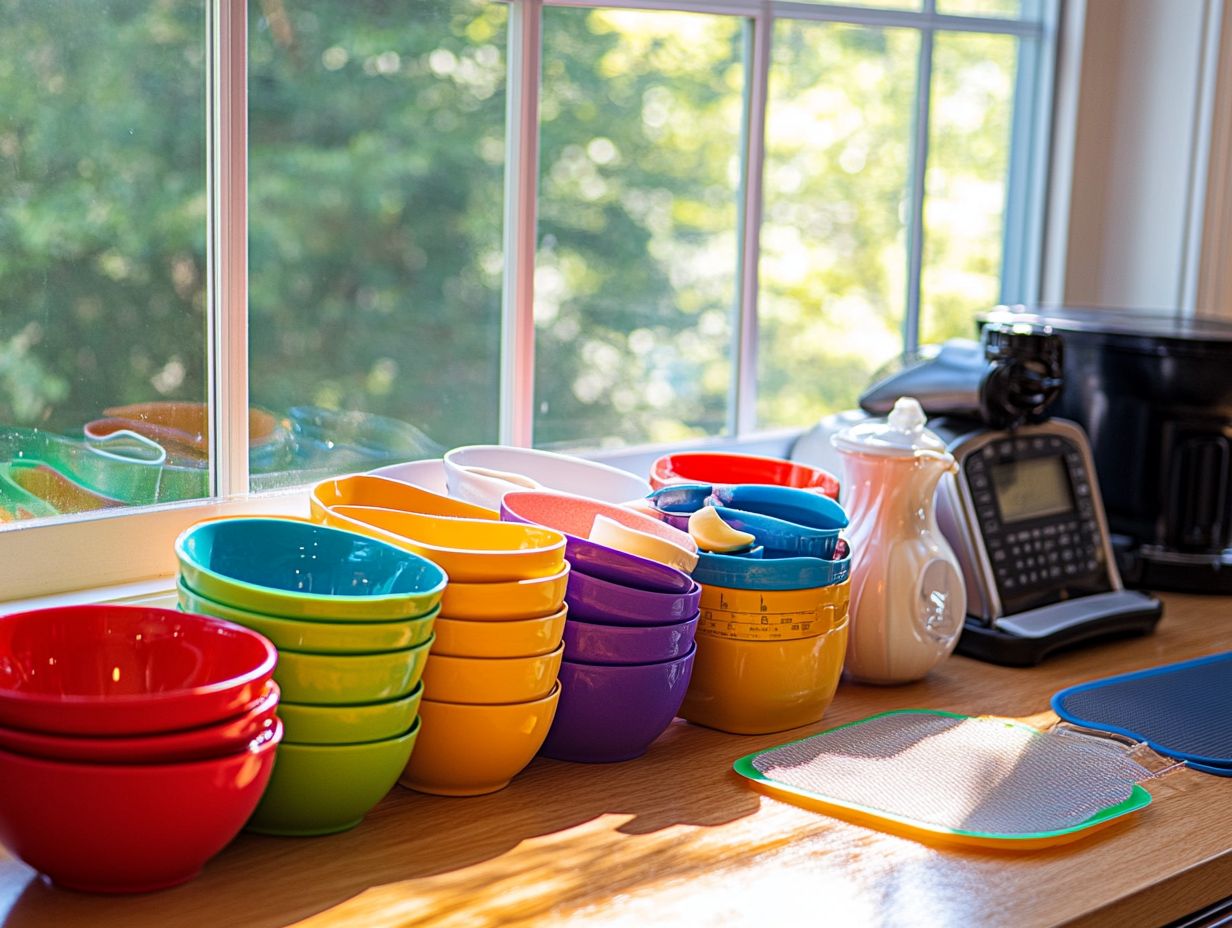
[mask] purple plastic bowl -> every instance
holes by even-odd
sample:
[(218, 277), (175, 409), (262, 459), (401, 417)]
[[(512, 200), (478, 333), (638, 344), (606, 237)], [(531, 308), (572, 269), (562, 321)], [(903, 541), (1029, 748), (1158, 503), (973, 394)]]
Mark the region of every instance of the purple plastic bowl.
[[(662, 593), (687, 593), (693, 588), (693, 581), (687, 574), (670, 566), (617, 549), (588, 540), (564, 531), (566, 539), (566, 557), (574, 570), (627, 587)], [(516, 508), (518, 493), (509, 493), (502, 502), (500, 511), (502, 520), (532, 524), (543, 524), (522, 516), (508, 505), (511, 496)]]
[(591, 664), (620, 665), (646, 664), (672, 660), (687, 653), (693, 644), (699, 619), (696, 615), (686, 621), (663, 625), (630, 626), (614, 625), (582, 621), (571, 618), (566, 621), (564, 632), (565, 660)]
[(701, 593), (701, 586), (690, 579), (690, 589), (685, 593), (663, 593), (634, 588), (583, 573), (579, 567), (570, 571), (564, 600), (568, 604), (570, 617), (610, 625), (660, 625), (684, 621), (698, 612)]
[(555, 759), (588, 763), (608, 763), (638, 758), (668, 726), (681, 706), (690, 680), (696, 649), (695, 643), (683, 657), (659, 663), (631, 665), (601, 665), (563, 661), (558, 674), (562, 689), (556, 715), (540, 754)]

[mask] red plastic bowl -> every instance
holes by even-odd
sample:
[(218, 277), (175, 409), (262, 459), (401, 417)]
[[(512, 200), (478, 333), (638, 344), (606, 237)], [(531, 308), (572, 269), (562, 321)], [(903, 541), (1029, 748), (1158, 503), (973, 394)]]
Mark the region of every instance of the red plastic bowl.
[(238, 751), (276, 724), (275, 713), (281, 695), (277, 685), (271, 680), (262, 696), (241, 715), (216, 724), (179, 732), (129, 737), (120, 736), (96, 737), (51, 734), (0, 727), (0, 749), (31, 757), (92, 763), (149, 764), (179, 763), (218, 757)]
[(183, 730), (213, 724), (241, 713), (262, 694), (274, 670), (278, 654), (271, 643), (258, 633), (218, 619), (152, 607), (87, 605), (33, 611), (0, 617), (0, 725), (21, 729), (80, 735), (130, 735)]
[(176, 885), (195, 877), (206, 861), (230, 842), (254, 811), (268, 782), (283, 728), (280, 723), (239, 752), (206, 761), (159, 765), (105, 765), (43, 760), (0, 751), (0, 841), (11, 853), (64, 887), (90, 892), (117, 893), (147, 892)]
[(650, 482), (655, 490), (671, 484), (688, 483), (715, 484), (767, 484), (814, 490), (837, 501), (839, 493), (839, 482), (835, 476), (824, 470), (775, 458), (743, 454), (710, 452), (684, 452), (662, 456), (651, 467)]

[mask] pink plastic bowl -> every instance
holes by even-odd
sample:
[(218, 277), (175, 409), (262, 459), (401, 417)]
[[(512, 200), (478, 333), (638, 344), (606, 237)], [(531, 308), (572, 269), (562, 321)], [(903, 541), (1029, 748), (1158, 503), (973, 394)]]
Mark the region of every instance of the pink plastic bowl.
[(277, 654), (272, 644), (260, 634), (218, 619), (161, 608), (85, 604), (0, 616), (0, 726), (75, 735), (131, 735), (175, 731), (209, 725), (240, 714), (262, 695), (274, 671)]
[(280, 692), (276, 683), (271, 680), (261, 698), (241, 715), (216, 724), (179, 732), (130, 737), (90, 737), (49, 734), (0, 727), (0, 749), (36, 758), (107, 764), (155, 764), (178, 763), (219, 757), (240, 751), (248, 744), (276, 725), (275, 713), (280, 699)]

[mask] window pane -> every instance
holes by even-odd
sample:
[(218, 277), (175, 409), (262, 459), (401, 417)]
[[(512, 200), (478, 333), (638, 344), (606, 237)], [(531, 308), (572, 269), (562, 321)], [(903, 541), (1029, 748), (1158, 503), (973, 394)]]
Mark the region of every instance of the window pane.
[(731, 374), (732, 316), (736, 298), (737, 226), (743, 86), (742, 19), (700, 14), (546, 8), (544, 34), (538, 262), (536, 276), (536, 444), (590, 445), (669, 441), (724, 431)]
[(299, 0), (250, 3), (250, 356), (252, 401), (285, 424), (293, 439), (289, 454), (254, 441), (251, 462), (253, 488), (306, 481), (317, 475), (433, 455), (452, 445), (493, 440), (497, 437), (506, 54), (506, 5), (478, 0)]
[(988, 16), (992, 17), (1037, 20), (1041, 18), (1045, 0), (937, 0), (937, 11), (941, 14), (971, 16)]
[[(3, 8), (0, 44), (0, 522), (196, 496), (207, 492), (207, 454), (199, 438), (205, 422), (205, 13), (202, 1), (9, 0)], [(167, 454), (149, 436), (170, 435)]]
[(761, 236), (760, 363), (759, 420), (765, 426), (804, 426), (823, 413), (852, 406), (874, 370), (902, 350), (901, 329), (904, 314), (909, 173), (919, 40), (916, 31), (781, 21), (776, 24), (768, 109), (765, 213)]
[(1014, 90), (1019, 40), (1011, 36), (962, 33), (938, 33), (934, 46), (929, 155), (926, 185), (924, 255), (921, 300), (921, 343), (974, 335), (974, 314), (999, 302)]
[(805, 2), (815, 2), (830, 5), (836, 4), (847, 7), (866, 7), (914, 10), (919, 10), (922, 6), (921, 0), (805, 0)]

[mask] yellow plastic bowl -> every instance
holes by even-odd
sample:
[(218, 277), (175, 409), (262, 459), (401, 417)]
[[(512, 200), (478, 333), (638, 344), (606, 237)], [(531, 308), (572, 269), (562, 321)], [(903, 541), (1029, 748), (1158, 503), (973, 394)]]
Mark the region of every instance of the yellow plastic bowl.
[(564, 562), (565, 537), (555, 530), (524, 524), (434, 516), (374, 507), (341, 506), (325, 509), (314, 503), (312, 516), (323, 524), (358, 532), (410, 551), (428, 559), (443, 569), (451, 580), (466, 582), (508, 581), (551, 576), (559, 573)]
[(311, 496), (311, 504), (313, 512), (338, 506), (357, 506), (383, 508), (428, 515), (499, 521), (499, 512), (386, 477), (368, 474), (358, 474), (349, 476), (324, 480), (314, 486)]
[(561, 571), (551, 576), (518, 581), (479, 583), (450, 582), (446, 587), (441, 603), (442, 614), (450, 618), (469, 620), (507, 620), (542, 617), (558, 612), (564, 601), (570, 568), (569, 562), (565, 562)]
[(557, 682), (545, 697), (533, 701), (503, 705), (473, 705), (423, 700), (419, 708), (423, 732), (399, 782), (403, 786), (420, 792), (450, 796), (472, 796), (494, 792), (502, 788), (531, 761), (545, 740), (553, 721), (561, 690)]
[(752, 590), (703, 585), (699, 604), (701, 612), (700, 632), (738, 638), (805, 638), (823, 634), (837, 627), (847, 619), (850, 595), (850, 580), (830, 586), (792, 590)]
[(545, 617), (504, 621), (469, 620), (438, 618), (435, 626), (436, 640), (432, 655), (485, 658), (503, 658), (547, 655), (561, 644), (568, 607), (562, 606), (555, 614)]
[(679, 715), (691, 722), (735, 734), (759, 734), (783, 731), (820, 721), (829, 705), (839, 682), (846, 650), (849, 622), (823, 635), (786, 641), (748, 641), (699, 635), (691, 681)]
[(479, 658), (432, 655), (424, 672), (425, 700), (484, 705), (528, 702), (546, 697), (555, 683), (563, 655), (563, 644), (546, 655), (508, 658)]

